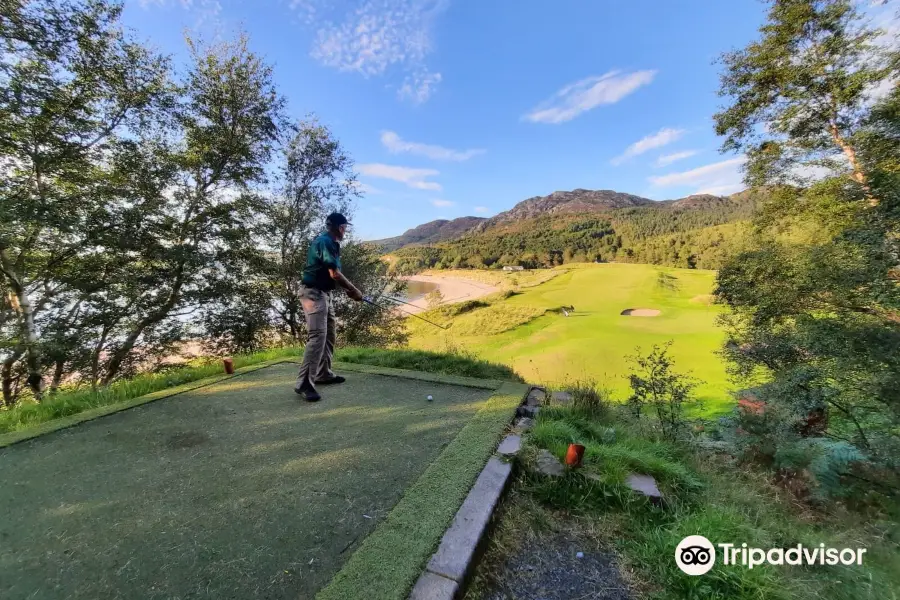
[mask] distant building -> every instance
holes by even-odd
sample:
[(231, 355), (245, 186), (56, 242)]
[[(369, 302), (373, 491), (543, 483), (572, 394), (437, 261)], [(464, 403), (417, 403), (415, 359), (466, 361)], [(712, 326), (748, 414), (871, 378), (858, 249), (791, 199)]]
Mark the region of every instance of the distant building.
[(503, 271), (512, 272), (520, 271), (524, 271), (525, 270), (523, 266), (518, 265), (516, 266), (505, 266), (503, 267)]

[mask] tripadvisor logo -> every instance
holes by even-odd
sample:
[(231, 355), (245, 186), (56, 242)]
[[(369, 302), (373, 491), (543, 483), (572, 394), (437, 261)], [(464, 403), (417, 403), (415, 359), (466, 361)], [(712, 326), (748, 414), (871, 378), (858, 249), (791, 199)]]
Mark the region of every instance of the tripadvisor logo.
[(816, 547), (807, 547), (800, 544), (789, 549), (777, 548), (767, 550), (749, 547), (746, 543), (740, 545), (724, 543), (714, 545), (704, 536), (688, 536), (678, 545), (675, 552), (676, 563), (681, 570), (688, 575), (697, 576), (705, 574), (711, 570), (716, 562), (716, 546), (722, 551), (722, 564), (728, 566), (740, 565), (749, 569), (768, 564), (778, 566), (789, 565), (794, 566), (805, 565), (812, 566), (861, 565), (867, 549), (846, 549), (826, 548), (824, 543)]
[(702, 536), (688, 536), (677, 546), (675, 554), (676, 562), (679, 568), (688, 575), (697, 576), (705, 574), (712, 569), (716, 561), (716, 555), (714, 546), (708, 539)]

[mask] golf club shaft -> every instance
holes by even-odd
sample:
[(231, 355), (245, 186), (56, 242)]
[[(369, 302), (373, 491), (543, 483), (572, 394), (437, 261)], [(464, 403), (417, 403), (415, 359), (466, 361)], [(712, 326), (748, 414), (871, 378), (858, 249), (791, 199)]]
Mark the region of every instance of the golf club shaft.
[(403, 300), (398, 299), (390, 296), (385, 296), (383, 297), (397, 303), (403, 304), (417, 308), (421, 308), (421, 307)]
[[(403, 309), (399, 307), (394, 307), (402, 312), (408, 315), (418, 319), (427, 323), (442, 330), (448, 329), (431, 321), (409, 311)], [(363, 300), (371, 305), (381, 308), (381, 306), (375, 302), (369, 299), (365, 299)]]

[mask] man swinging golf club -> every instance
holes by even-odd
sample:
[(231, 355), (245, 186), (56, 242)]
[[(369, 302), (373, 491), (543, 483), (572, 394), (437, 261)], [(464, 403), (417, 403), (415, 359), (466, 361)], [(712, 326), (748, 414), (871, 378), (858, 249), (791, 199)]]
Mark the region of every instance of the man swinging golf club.
[(308, 335), (303, 361), (299, 371), (295, 391), (311, 403), (322, 399), (315, 386), (344, 383), (345, 379), (331, 371), (336, 335), (336, 326), (332, 294), (338, 285), (345, 290), (349, 297), (357, 301), (363, 301), (363, 293), (341, 273), (340, 242), (344, 239), (349, 222), (341, 213), (333, 213), (326, 218), (326, 230), (311, 243), (305, 268), (303, 272), (300, 299), (306, 320)]

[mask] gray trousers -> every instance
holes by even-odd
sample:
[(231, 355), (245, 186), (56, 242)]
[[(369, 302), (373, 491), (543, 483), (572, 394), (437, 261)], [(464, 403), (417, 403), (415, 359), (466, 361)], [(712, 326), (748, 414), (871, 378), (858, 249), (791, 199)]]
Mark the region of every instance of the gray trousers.
[(308, 340), (305, 348), (304, 357), (297, 378), (298, 386), (307, 382), (314, 385), (315, 382), (329, 379), (335, 376), (331, 368), (333, 359), (336, 336), (336, 325), (333, 302), (331, 293), (308, 287), (303, 285), (300, 294), (301, 304), (305, 315), (308, 333)]

